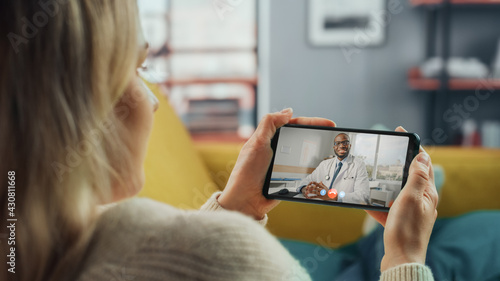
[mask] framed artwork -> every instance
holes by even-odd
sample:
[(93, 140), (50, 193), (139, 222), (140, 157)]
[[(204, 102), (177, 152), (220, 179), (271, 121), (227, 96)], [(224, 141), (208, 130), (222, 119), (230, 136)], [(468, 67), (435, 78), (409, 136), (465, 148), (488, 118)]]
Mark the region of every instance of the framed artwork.
[(386, 0), (308, 0), (309, 7), (308, 34), (309, 42), (314, 46), (355, 46), (359, 48), (379, 45), (383, 43), (385, 38), (385, 30), (387, 13), (386, 6)]

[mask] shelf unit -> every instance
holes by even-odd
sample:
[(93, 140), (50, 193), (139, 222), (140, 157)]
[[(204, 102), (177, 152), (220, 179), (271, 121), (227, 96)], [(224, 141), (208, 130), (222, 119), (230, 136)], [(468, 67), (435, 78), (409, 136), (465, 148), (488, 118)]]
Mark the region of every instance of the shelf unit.
[[(500, 79), (462, 79), (450, 78), (448, 80), (447, 89), (451, 91), (470, 90), (475, 90), (480, 87), (491, 89), (500, 89)], [(418, 67), (412, 67), (408, 72), (408, 82), (411, 88), (416, 90), (433, 91), (438, 91), (441, 87), (441, 83), (439, 79), (435, 78), (427, 78), (423, 77)]]
[[(429, 130), (428, 135), (433, 136), (434, 131), (437, 127), (443, 129), (445, 134), (450, 136), (450, 129), (446, 124), (441, 111), (448, 106), (450, 91), (463, 91), (468, 92), (480, 89), (500, 89), (500, 79), (464, 79), (450, 78), (444, 68), (441, 72), (438, 78), (429, 78), (423, 77), (419, 67), (413, 67), (408, 70), (408, 83), (409, 87), (415, 90), (426, 91), (431, 93), (428, 109), (429, 109), (427, 124)], [(451, 36), (450, 32), (451, 26), (452, 8), (455, 6), (467, 6), (495, 8), (500, 8), (500, 0), (410, 0), (411, 4), (416, 7), (422, 7), (426, 13), (426, 59), (437, 55), (438, 51), (437, 44), (438, 40), (441, 39), (440, 52), (440, 56), (445, 62), (449, 60), (451, 45), (450, 47)], [(450, 144), (451, 138), (448, 138), (448, 142), (435, 144), (439, 145), (445, 145)], [(440, 26), (441, 32), (436, 28)]]

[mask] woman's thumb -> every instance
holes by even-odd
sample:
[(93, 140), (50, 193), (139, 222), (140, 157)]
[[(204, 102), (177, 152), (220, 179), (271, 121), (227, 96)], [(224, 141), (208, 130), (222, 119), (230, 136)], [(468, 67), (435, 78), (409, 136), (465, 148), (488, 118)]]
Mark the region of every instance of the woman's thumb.
[(406, 186), (414, 189), (421, 190), (425, 189), (433, 179), (432, 179), (430, 171), (431, 167), (431, 160), (428, 154), (424, 152), (421, 152), (414, 158), (410, 166), (408, 180)]

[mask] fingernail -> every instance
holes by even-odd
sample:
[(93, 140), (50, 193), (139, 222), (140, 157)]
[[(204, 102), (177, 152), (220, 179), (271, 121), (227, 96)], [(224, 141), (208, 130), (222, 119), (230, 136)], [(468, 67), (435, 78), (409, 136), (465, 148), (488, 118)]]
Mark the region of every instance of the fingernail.
[(293, 109), (291, 108), (287, 108), (285, 109), (284, 109), (280, 112), (283, 114), (288, 114), (293, 113)]
[(430, 162), (430, 157), (427, 153), (423, 152), (419, 154), (418, 153), (417, 160), (417, 161), (427, 166), (429, 166)]
[(407, 131), (404, 127), (400, 126), (398, 126), (398, 128), (404, 130), (406, 133)]

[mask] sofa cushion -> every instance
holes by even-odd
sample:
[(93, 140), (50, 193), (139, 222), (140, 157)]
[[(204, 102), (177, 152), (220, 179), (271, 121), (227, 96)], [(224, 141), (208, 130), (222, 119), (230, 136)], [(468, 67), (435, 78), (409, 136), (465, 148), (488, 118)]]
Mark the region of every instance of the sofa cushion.
[(445, 180), (440, 195), (440, 201), (438, 207), (438, 213), (440, 217), (449, 217), (461, 215), (471, 211), (484, 210), (500, 209), (500, 149), (473, 148), (455, 147), (426, 147), (427, 152), (430, 154), (433, 163), (442, 166), (445, 174)]
[(199, 155), (195, 149), (189, 134), (158, 86), (154, 85), (148, 85), (158, 98), (160, 102), (159, 108), (155, 114), (155, 118), (153, 128), (150, 139), (144, 167), (146, 172), (145, 179), (145, 186), (138, 196), (148, 197), (178, 207), (188, 209), (198, 209), (218, 188), (211, 179), (207, 170)]

